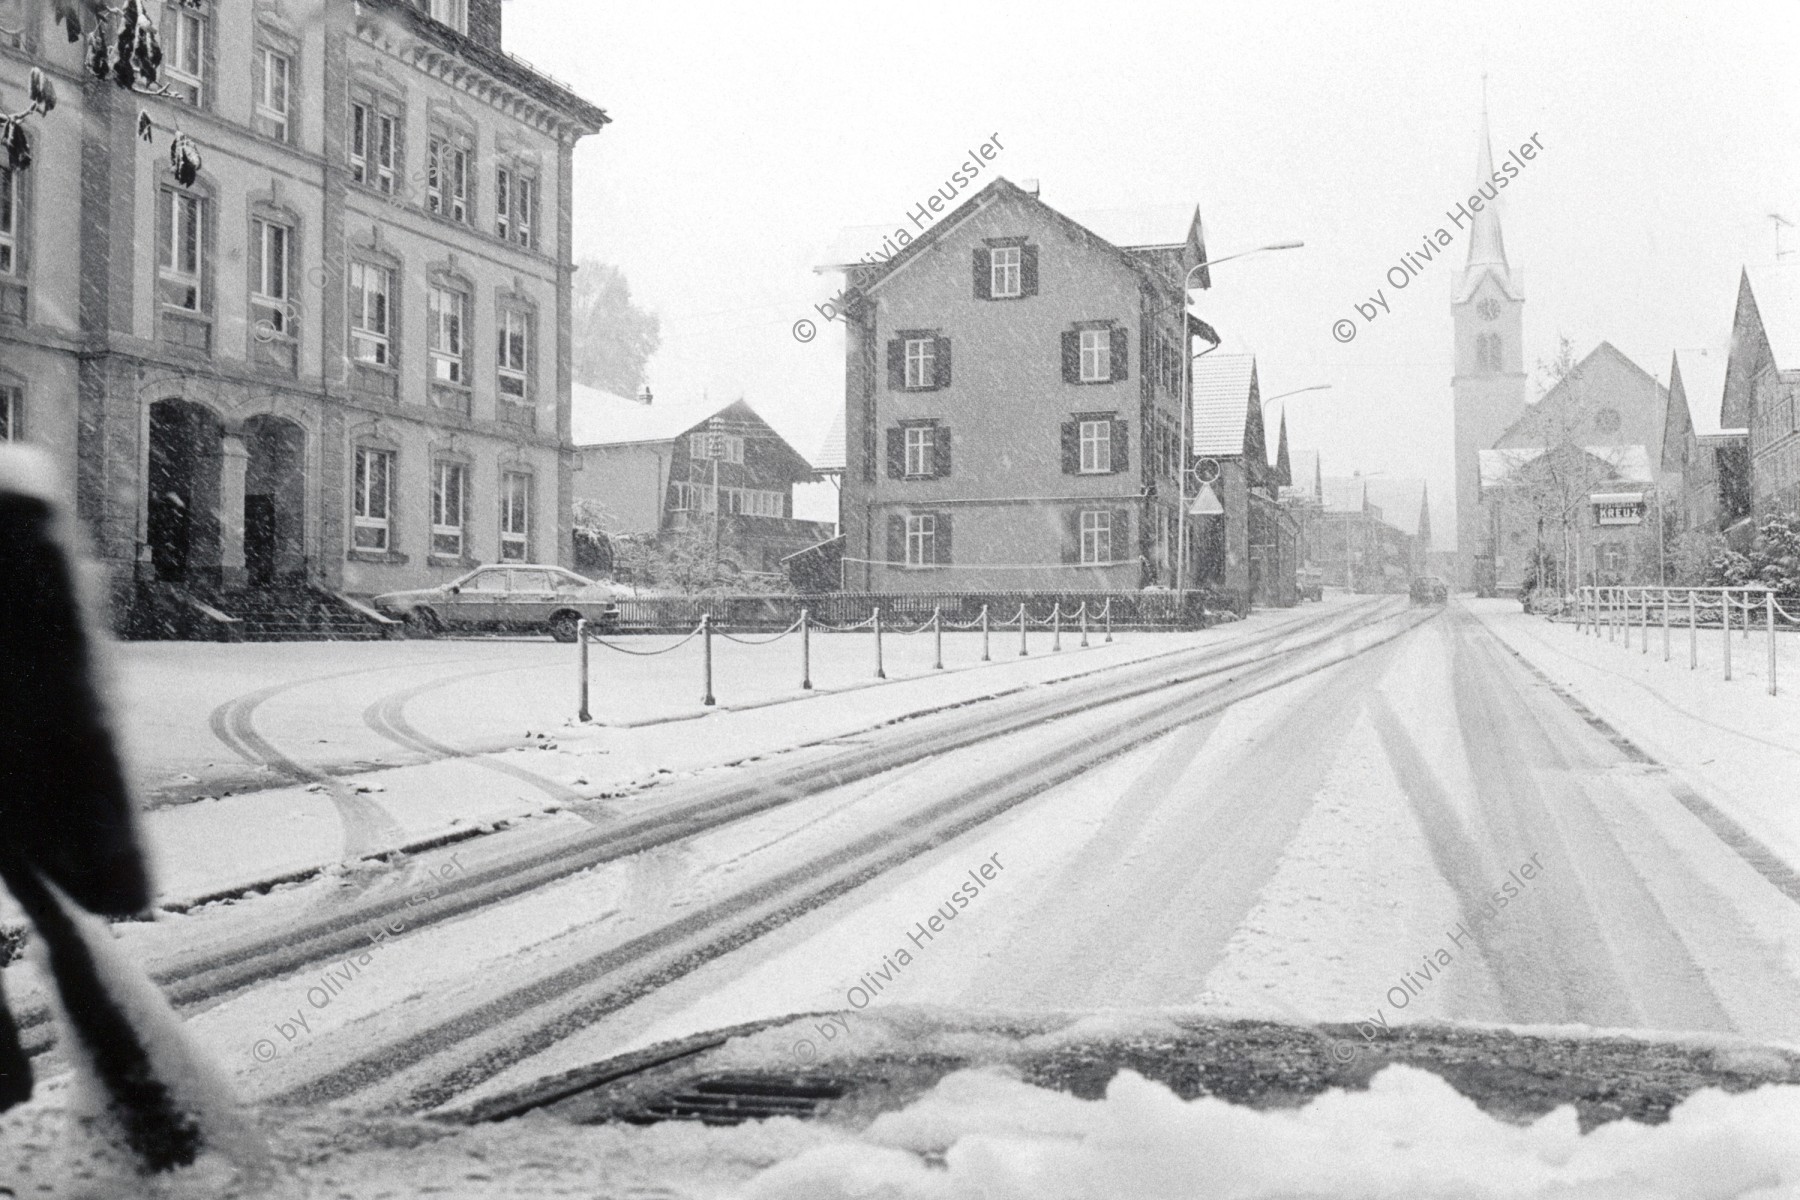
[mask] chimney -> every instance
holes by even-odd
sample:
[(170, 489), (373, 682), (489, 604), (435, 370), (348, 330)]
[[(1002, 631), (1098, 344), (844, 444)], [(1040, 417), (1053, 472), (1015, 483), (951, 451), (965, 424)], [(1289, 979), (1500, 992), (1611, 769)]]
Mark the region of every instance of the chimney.
[(1036, 178), (1029, 178), (1021, 181), (1019, 185), (1022, 190), (1034, 197), (1038, 197), (1040, 192), (1040, 181)]
[(639, 403), (645, 406), (651, 406), (653, 399), (653, 395), (651, 389), (646, 382), (641, 388), (636, 398)]

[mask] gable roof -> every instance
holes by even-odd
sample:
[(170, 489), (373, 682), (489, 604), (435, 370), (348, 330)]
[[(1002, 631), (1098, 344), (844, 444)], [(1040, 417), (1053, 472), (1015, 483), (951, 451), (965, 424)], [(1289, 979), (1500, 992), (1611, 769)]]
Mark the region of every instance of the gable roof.
[[(1396, 477), (1383, 475), (1366, 477), (1368, 500), (1381, 509), (1383, 522), (1410, 536), (1416, 536), (1420, 531), (1425, 508), (1426, 483), (1423, 479)], [(1428, 519), (1424, 519), (1424, 529), (1429, 532)]]
[(1246, 354), (1228, 355), (1209, 354), (1195, 360), (1192, 368), (1193, 452), (1196, 456), (1238, 456), (1248, 453), (1252, 442), (1261, 443), (1260, 412), (1252, 412), (1257, 408), (1255, 356)]
[(1744, 273), (1752, 294), (1752, 299), (1760, 320), (1760, 326), (1778, 370), (1786, 371), (1800, 369), (1800, 264), (1784, 264), (1778, 266), (1746, 268)]
[[(972, 216), (1001, 199), (1010, 199), (1041, 212), (1046, 219), (1076, 240), (1110, 256), (1136, 274), (1163, 287), (1179, 287), (1181, 281), (1168, 279), (1147, 258), (1111, 241), (1002, 177), (997, 177), (922, 232), (885, 262), (856, 272), (862, 292), (873, 292)], [(1152, 232), (1155, 237), (1168, 221), (1165, 216), (1160, 223), (1149, 218), (1138, 222), (1144, 229), (1120, 229), (1124, 233)], [(1199, 271), (1195, 286), (1209, 287), (1208, 271)], [(1199, 220), (1197, 207), (1192, 212), (1196, 226)]]
[[(1656, 481), (1647, 448), (1642, 445), (1598, 446), (1581, 446), (1582, 451), (1608, 467), (1615, 481), (1653, 485)], [(1523, 468), (1545, 455), (1552, 448), (1540, 446), (1485, 449), (1477, 451), (1481, 487), (1489, 487), (1507, 483)]]
[(1534, 423), (1544, 414), (1553, 411), (1556, 405), (1566, 402), (1568, 392), (1574, 381), (1579, 381), (1584, 371), (1604, 358), (1626, 367), (1644, 383), (1655, 389), (1656, 396), (1666, 405), (1666, 389), (1652, 374), (1646, 371), (1608, 341), (1602, 340), (1572, 368), (1569, 374), (1560, 379), (1538, 400), (1527, 405), (1524, 412), (1494, 441), (1496, 445), (1511, 439), (1530, 437), (1535, 441)]
[(1367, 480), (1360, 476), (1346, 477), (1324, 477), (1320, 480), (1322, 511), (1329, 513), (1359, 513), (1365, 511), (1367, 504)]
[(1293, 480), (1288, 442), (1287, 426), (1285, 420), (1285, 408), (1280, 415), (1278, 446), (1273, 466), (1275, 483), (1279, 486), (1290, 486)]
[(838, 409), (824, 441), (816, 453), (813, 464), (820, 473), (843, 473), (847, 468), (846, 419), (843, 409)]
[(578, 447), (671, 443), (710, 422), (714, 428), (756, 440), (773, 441), (794, 477), (811, 477), (816, 469), (744, 400), (677, 404), (645, 404), (596, 388), (574, 383), (571, 398), (571, 441)]

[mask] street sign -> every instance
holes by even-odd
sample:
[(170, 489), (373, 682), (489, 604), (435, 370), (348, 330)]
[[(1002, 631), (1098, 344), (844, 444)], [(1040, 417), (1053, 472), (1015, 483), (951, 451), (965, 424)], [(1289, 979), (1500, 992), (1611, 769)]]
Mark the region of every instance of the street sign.
[(1201, 516), (1223, 515), (1225, 510), (1214, 487), (1210, 482), (1202, 485), (1196, 494), (1188, 510), (1190, 515)]
[(1596, 524), (1602, 526), (1615, 526), (1638, 525), (1643, 522), (1646, 505), (1643, 493), (1602, 493), (1591, 497)]

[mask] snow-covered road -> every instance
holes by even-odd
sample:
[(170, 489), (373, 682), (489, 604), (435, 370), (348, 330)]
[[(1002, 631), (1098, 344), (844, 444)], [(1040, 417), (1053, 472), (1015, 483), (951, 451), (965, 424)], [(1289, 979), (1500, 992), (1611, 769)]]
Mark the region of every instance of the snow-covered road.
[[(835, 1012), (832, 1050), (855, 1049), (865, 1010), (901, 1004), (1004, 1011), (1175, 1010), (1361, 1024), (1365, 1037), (1333, 1049), (1353, 1056), (1397, 1025), (1422, 1020), (1729, 1034), (1800, 1045), (1800, 904), (1782, 889), (1780, 857), (1754, 840), (1723, 841), (1680, 795), (1686, 783), (1572, 704), (1459, 603), (1425, 620), (1396, 601), (1373, 601), (1361, 627), (1348, 606), (1319, 610), (1221, 673), (1067, 712), (790, 799), (432, 923), (409, 923), (360, 951), (213, 997), (188, 1013), (189, 1027), (252, 1102), (312, 1104), (333, 1099), (391, 1111), (477, 1103), (559, 1071), (687, 1034), (790, 1013)], [(401, 898), (462, 872), (492, 871), (591, 827), (570, 819), (416, 857), (403, 875), (333, 881), (202, 911), (126, 936), (151, 960), (351, 908), (374, 894)], [(1024, 700), (1011, 697), (895, 725), (912, 737)], [(864, 750), (896, 734), (870, 729), (832, 745)], [(796, 1069), (815, 1050), (795, 1043)]]

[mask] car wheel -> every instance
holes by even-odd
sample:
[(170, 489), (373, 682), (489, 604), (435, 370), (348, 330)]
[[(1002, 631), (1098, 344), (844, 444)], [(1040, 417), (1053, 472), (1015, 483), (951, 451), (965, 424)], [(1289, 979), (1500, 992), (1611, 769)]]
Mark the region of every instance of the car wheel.
[(405, 631), (410, 638), (429, 639), (437, 637), (442, 631), (442, 623), (435, 612), (428, 608), (416, 608), (405, 616)]
[(577, 613), (565, 611), (552, 615), (547, 624), (552, 637), (558, 642), (569, 643), (576, 642), (579, 617)]

